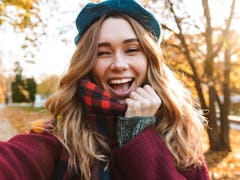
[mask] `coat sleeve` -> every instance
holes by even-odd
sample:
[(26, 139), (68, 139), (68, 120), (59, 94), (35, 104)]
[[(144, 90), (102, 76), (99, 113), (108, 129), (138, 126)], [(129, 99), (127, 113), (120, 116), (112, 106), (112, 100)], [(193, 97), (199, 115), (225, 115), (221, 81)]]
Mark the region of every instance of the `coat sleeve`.
[[(133, 139), (131, 141), (120, 148), (113, 150), (113, 163), (112, 176), (116, 179), (124, 179), (128, 180), (133, 179), (144, 180), (148, 179), (155, 180), (161, 179), (168, 180), (179, 180), (190, 179), (199, 180), (208, 179), (208, 174), (203, 171), (195, 171), (194, 169), (189, 173), (183, 174), (177, 170), (175, 166), (173, 157), (164, 142), (155, 131), (153, 127), (149, 127), (139, 134)], [(197, 179), (194, 178), (197, 177)]]
[(51, 178), (54, 172), (55, 166), (59, 158), (62, 148), (60, 143), (54, 136), (47, 133), (48, 132), (44, 132), (40, 134), (36, 134), (32, 133), (25, 135), (18, 135), (14, 137), (7, 142), (0, 142), (0, 179), (5, 179), (18, 180), (22, 179), (27, 180), (46, 180)]
[(196, 167), (198, 168), (190, 167), (183, 171), (181, 171), (181, 175), (182, 173), (187, 179), (202, 180), (209, 180), (210, 178), (207, 166), (205, 161), (203, 157), (202, 160), (203, 164), (202, 167)]

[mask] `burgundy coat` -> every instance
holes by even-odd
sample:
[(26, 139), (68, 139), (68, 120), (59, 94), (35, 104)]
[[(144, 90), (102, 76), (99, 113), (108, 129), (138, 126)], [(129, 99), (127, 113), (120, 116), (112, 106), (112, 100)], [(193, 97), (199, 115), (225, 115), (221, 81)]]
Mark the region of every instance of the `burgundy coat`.
[[(179, 180), (183, 179), (196, 180), (205, 180), (209, 179), (208, 171), (206, 165), (201, 168), (190, 168), (183, 172), (179, 172), (174, 165), (173, 157), (161, 138), (158, 135), (152, 127), (149, 127), (138, 135), (123, 147), (113, 150), (113, 163), (110, 170), (111, 175), (111, 179), (118, 180), (131, 180), (135, 179), (140, 180), (157, 180), (161, 179), (168, 180)], [(0, 180), (41, 180), (56, 179), (55, 170), (59, 163), (63, 148), (59, 141), (53, 136), (45, 132), (44, 133), (38, 134), (31, 133), (27, 135), (18, 135), (14, 137), (7, 142), (0, 142)]]

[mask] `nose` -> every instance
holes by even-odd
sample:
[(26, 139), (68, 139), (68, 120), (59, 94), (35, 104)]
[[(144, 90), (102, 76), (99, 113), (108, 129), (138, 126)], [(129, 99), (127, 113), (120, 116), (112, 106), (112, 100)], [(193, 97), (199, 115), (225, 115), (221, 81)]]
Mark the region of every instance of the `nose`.
[(128, 69), (129, 67), (129, 65), (126, 58), (123, 54), (119, 52), (120, 53), (116, 53), (114, 56), (113, 62), (112, 62), (111, 66), (111, 70), (118, 71), (123, 71)]

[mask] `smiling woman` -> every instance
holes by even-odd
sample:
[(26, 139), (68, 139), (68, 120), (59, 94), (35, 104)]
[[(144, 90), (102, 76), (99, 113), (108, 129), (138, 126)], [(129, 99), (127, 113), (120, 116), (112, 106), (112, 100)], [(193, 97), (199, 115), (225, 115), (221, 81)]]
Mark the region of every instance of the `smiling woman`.
[[(61, 79), (58, 88), (46, 102), (46, 107), (52, 114), (54, 120), (48, 121), (43, 125), (42, 132), (32, 132), (28, 135), (16, 136), (8, 142), (0, 144), (0, 162), (0, 176), (9, 179), (19, 178), (24, 179), (32, 179), (38, 177), (42, 179), (102, 179), (106, 180), (113, 179), (135, 179), (142, 180), (149, 179), (153, 180), (162, 179), (187, 179), (202, 180), (209, 179), (208, 172), (201, 148), (200, 137), (205, 119), (193, 106), (188, 92), (176, 78), (173, 73), (165, 64), (161, 55), (158, 42), (161, 37), (161, 27), (153, 15), (134, 0), (109, 0), (99, 3), (89, 3), (82, 9), (77, 18), (76, 22), (78, 33), (75, 39), (77, 49), (73, 55), (67, 72)], [(15, 162), (24, 158), (24, 164)], [(28, 174), (25, 169), (32, 169)]]
[[(96, 63), (92, 70), (91, 74), (95, 81), (102, 87), (106, 90), (115, 98), (120, 101), (124, 101), (125, 99), (129, 97), (131, 92), (142, 86), (145, 80), (147, 67), (147, 59), (143, 51), (134, 31), (128, 21), (119, 17), (110, 17), (103, 22), (101, 27), (99, 41), (98, 51)], [(109, 33), (109, 28), (111, 30)]]

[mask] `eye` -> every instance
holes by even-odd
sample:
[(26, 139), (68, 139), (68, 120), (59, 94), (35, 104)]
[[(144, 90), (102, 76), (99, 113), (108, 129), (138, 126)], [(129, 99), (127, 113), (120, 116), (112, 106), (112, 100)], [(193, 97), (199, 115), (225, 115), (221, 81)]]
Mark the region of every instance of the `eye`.
[(137, 54), (135, 53), (139, 52), (139, 48), (130, 48), (126, 50), (125, 53), (132, 55)]
[(103, 57), (111, 54), (111, 52), (107, 51), (99, 51), (97, 54), (98, 57)]

